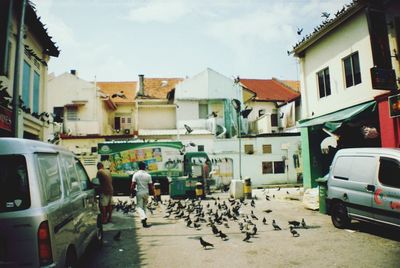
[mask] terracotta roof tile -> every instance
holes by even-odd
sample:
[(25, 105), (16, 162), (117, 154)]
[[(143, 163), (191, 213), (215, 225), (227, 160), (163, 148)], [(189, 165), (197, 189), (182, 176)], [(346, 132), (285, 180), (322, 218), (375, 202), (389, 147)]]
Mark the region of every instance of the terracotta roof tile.
[(241, 77), (240, 81), (243, 86), (257, 94), (255, 100), (264, 101), (273, 101), (288, 102), (293, 100), (299, 97), (300, 95), (299, 93), (287, 86), (282, 82), (276, 79), (242, 79)]
[(130, 82), (97, 82), (96, 85), (100, 88), (103, 93), (108, 95), (111, 96), (114, 94), (122, 91), (123, 93), (127, 98), (123, 98), (119, 97), (112, 98), (113, 102), (118, 103), (133, 103), (135, 99), (137, 82), (133, 81), (128, 81)]
[(160, 99), (166, 99), (167, 97), (167, 93), (174, 89), (177, 83), (183, 81), (183, 78), (144, 78), (144, 96), (140, 96), (141, 98)]

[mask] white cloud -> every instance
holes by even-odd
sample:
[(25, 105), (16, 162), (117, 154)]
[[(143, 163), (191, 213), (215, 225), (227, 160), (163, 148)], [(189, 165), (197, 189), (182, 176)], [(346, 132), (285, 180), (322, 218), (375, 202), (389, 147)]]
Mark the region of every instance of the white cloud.
[(169, 1), (156, 0), (152, 1), (147, 1), (143, 4), (130, 10), (128, 18), (130, 20), (139, 22), (143, 23), (150, 22), (162, 22), (166, 23), (173, 22), (182, 17), (192, 12), (192, 7), (191, 3), (183, 1)]

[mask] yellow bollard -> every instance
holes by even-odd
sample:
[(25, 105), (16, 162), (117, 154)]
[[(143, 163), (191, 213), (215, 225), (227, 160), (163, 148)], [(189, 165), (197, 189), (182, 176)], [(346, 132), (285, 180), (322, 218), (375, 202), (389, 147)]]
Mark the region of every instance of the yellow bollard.
[(203, 184), (201, 182), (197, 182), (195, 188), (195, 192), (196, 198), (203, 198)]
[(246, 199), (252, 199), (252, 194), (251, 183), (251, 179), (248, 177), (246, 177), (244, 181), (244, 186), (243, 190), (244, 196)]
[(161, 201), (161, 194), (160, 183), (154, 183), (154, 197), (156, 201)]

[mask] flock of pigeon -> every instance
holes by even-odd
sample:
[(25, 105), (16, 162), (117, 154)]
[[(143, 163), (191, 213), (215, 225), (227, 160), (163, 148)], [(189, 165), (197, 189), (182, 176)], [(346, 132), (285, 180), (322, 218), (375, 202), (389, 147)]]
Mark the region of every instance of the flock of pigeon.
[[(256, 196), (250, 200), (229, 198), (221, 201), (220, 197), (215, 198), (211, 196), (211, 200), (197, 200), (193, 199), (179, 200), (169, 199), (161, 203), (165, 208), (165, 212), (164, 219), (179, 220), (183, 220), (187, 228), (192, 228), (198, 230), (209, 228), (212, 234), (224, 241), (228, 241), (230, 237), (221, 229), (233, 228), (237, 228), (244, 236), (242, 240), (249, 243), (252, 238), (257, 236), (258, 229), (257, 225), (269, 225), (266, 215), (273, 211), (270, 209), (261, 210), (264, 216), (259, 217), (254, 212), (256, 206), (256, 202), (259, 198)], [(118, 200), (114, 207), (115, 210), (127, 214), (136, 211), (136, 206), (133, 200), (129, 201), (124, 201)], [(299, 229), (309, 229), (303, 217), (302, 221), (290, 220), (288, 222), (290, 232), (293, 237), (300, 237)], [(153, 214), (155, 209), (160, 208), (160, 202), (151, 199), (147, 207), (150, 213)], [(202, 237), (198, 237), (201, 245), (204, 249), (215, 246), (202, 238)], [(272, 219), (271, 226), (273, 231), (281, 231), (282, 229), (278, 224), (275, 219)], [(263, 197), (266, 201), (270, 201), (272, 197), (263, 189)], [(113, 237), (116, 241), (120, 240), (120, 231)], [(275, 194), (271, 196), (275, 198)]]
[[(170, 199), (165, 203), (166, 207), (164, 218), (178, 220), (182, 219), (186, 226), (198, 230), (209, 227), (212, 234), (224, 241), (229, 241), (228, 235), (222, 231), (222, 226), (224, 229), (231, 228), (238, 228), (240, 232), (244, 234), (243, 242), (249, 242), (253, 238), (257, 236), (258, 229), (257, 225), (269, 225), (265, 216), (259, 217), (254, 213), (257, 198), (255, 195), (254, 199), (249, 200), (241, 199), (237, 200), (229, 198), (227, 201), (219, 198), (212, 198), (211, 202), (202, 200), (172, 200)], [(294, 237), (299, 237), (300, 233), (295, 229), (307, 229), (308, 227), (303, 217), (302, 221), (292, 220), (288, 221), (290, 233)], [(206, 249), (210, 247), (214, 247), (214, 245), (206, 241), (202, 237), (198, 237), (203, 248)], [(277, 223), (275, 219), (271, 219), (272, 230), (279, 231), (283, 229)], [(261, 211), (267, 214), (272, 212), (271, 208)], [(264, 198), (268, 201), (271, 199), (267, 193)], [(250, 210), (249, 214), (244, 212)]]

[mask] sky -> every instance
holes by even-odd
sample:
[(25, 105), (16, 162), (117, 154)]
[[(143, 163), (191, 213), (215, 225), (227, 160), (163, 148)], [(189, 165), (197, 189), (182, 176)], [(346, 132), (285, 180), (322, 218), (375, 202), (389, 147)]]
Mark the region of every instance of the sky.
[[(228, 77), (238, 76), (242, 78), (295, 80), (299, 80), (299, 69), (296, 58), (292, 55), (288, 56), (287, 51), (292, 49), (294, 45), (323, 21), (322, 12), (334, 13), (352, 0), (31, 0), (35, 5), (39, 16), (61, 52), (58, 58), (51, 58), (49, 65), (49, 72), (58, 75), (73, 69), (77, 71), (80, 78), (90, 81), (137, 81), (139, 73), (147, 77), (160, 78), (191, 77), (204, 70), (210, 68)], [(301, 35), (296, 34), (299, 28), (303, 28)]]

